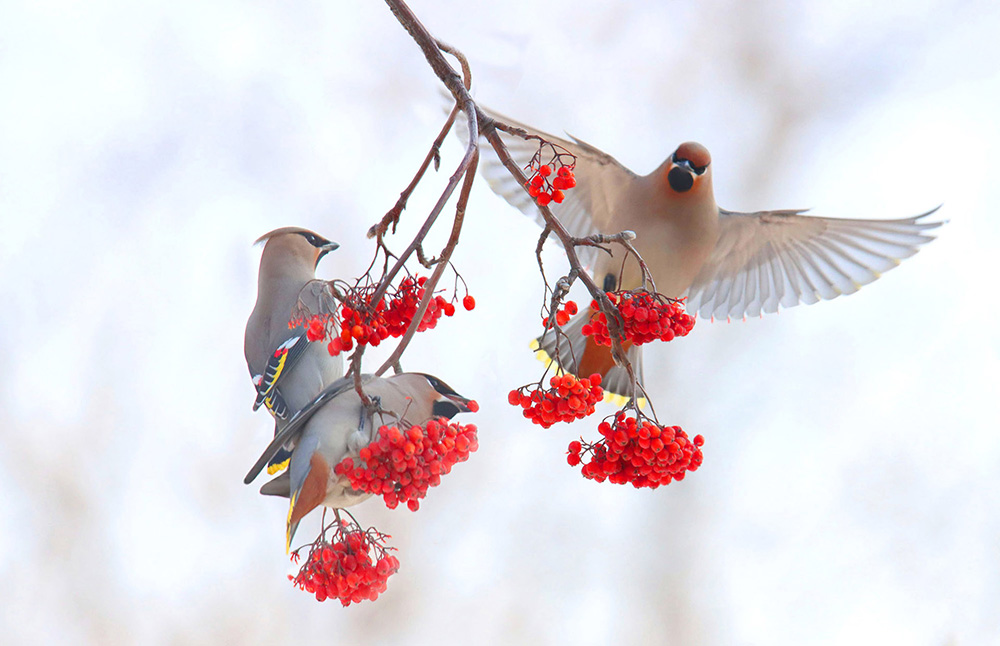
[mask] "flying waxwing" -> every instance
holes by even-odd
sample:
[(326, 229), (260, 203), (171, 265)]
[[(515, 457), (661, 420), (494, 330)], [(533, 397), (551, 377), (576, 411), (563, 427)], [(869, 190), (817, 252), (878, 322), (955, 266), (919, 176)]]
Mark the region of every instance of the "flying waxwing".
[(438, 378), (423, 373), (401, 373), (387, 378), (364, 375), (362, 381), (364, 391), (381, 411), (375, 414), (364, 406), (354, 387), (353, 378), (342, 378), (331, 384), (288, 421), (243, 480), (249, 485), (283, 445), (295, 443), (288, 470), (264, 485), (261, 494), (288, 497), (290, 501), (286, 530), (286, 549), (290, 544), (300, 520), (319, 505), (335, 508), (344, 508), (361, 502), (371, 495), (353, 490), (348, 481), (334, 474), (333, 468), (346, 457), (354, 457), (377, 437), (377, 429), (383, 425), (422, 425), (432, 419), (442, 417), (449, 419), (459, 412), (470, 412), (469, 401)]
[[(607, 154), (576, 138), (567, 141), (496, 114), (492, 116), (567, 149), (576, 156), (576, 187), (565, 192), (564, 202), (548, 206), (573, 237), (631, 231), (638, 235), (632, 243), (647, 264), (658, 292), (672, 298), (686, 297), (686, 310), (711, 319), (745, 318), (852, 293), (909, 257), (934, 237), (926, 233), (943, 223), (923, 220), (938, 208), (911, 218), (883, 220), (845, 219), (805, 216), (803, 209), (741, 213), (718, 208), (713, 194), (711, 157), (706, 147), (694, 142), (683, 143), (651, 174), (639, 176)], [(630, 394), (630, 382), (626, 370), (615, 365), (609, 349), (582, 335), (581, 329), (593, 313), (587, 307), (562, 328), (566, 336), (557, 341), (562, 368), (579, 376), (602, 373), (602, 386), (616, 396)], [(597, 285), (606, 291), (636, 289), (642, 285), (638, 263), (630, 256), (622, 269), (624, 249), (612, 244), (610, 255), (591, 247), (576, 247), (580, 261), (591, 268)], [(493, 155), (481, 158), (480, 169), (495, 193), (545, 225), (534, 201)], [(500, 132), (515, 162), (524, 168), (538, 149), (538, 143)], [(557, 342), (551, 333), (538, 345), (545, 359), (555, 356)], [(641, 381), (641, 348), (625, 346)]]
[[(245, 333), (245, 357), (257, 392), (253, 410), (264, 405), (275, 418), (275, 435), (290, 416), (308, 404), (320, 391), (343, 375), (343, 358), (331, 356), (323, 343), (309, 343), (304, 326), (289, 328), (288, 324), (300, 300), (311, 312), (319, 312), (324, 283), (316, 280), (315, 270), (322, 257), (340, 246), (311, 231), (294, 226), (274, 230), (260, 237), (255, 244), (264, 243), (259, 271), (257, 302), (247, 322)], [(275, 454), (269, 473), (283, 469), (289, 457), (287, 448)]]

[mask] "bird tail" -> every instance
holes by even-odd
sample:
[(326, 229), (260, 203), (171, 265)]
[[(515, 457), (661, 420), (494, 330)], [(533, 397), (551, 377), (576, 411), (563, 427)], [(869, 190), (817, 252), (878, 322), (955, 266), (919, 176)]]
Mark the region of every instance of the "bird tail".
[[(595, 310), (589, 308), (575, 315), (557, 334), (552, 329), (532, 342), (531, 348), (536, 351), (536, 357), (550, 367), (554, 365), (557, 372), (566, 372), (582, 378), (595, 373), (602, 375), (601, 387), (605, 390), (604, 400), (620, 406), (627, 402), (632, 395), (631, 382), (627, 369), (616, 364), (610, 347), (597, 344), (592, 337), (583, 335), (582, 328), (594, 315)], [(626, 342), (623, 346), (632, 365), (637, 381), (642, 382), (643, 378), (641, 348)], [(641, 407), (646, 403), (643, 397), (638, 402)]]
[[(281, 447), (273, 457), (268, 460), (267, 465), (267, 474), (272, 475), (285, 470), (288, 466), (294, 446), (294, 442), (290, 441)], [(274, 436), (276, 437), (280, 431), (283, 422), (276, 418), (275, 423)]]

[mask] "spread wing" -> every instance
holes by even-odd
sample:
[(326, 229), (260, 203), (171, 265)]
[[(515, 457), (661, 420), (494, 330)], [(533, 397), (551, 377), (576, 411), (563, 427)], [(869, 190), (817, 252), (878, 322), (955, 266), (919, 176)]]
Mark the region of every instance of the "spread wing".
[[(577, 158), (574, 174), (577, 181), (576, 187), (565, 191), (565, 199), (561, 204), (552, 203), (548, 206), (570, 234), (576, 237), (583, 237), (599, 232), (618, 232), (609, 224), (618, 194), (638, 176), (609, 155), (576, 138), (569, 140), (549, 134), (490, 111), (484, 110), (490, 117), (524, 130), (566, 149)], [(494, 192), (527, 215), (531, 216), (542, 227), (545, 223), (534, 201), (501, 163), (495, 153), (491, 150), (484, 150), (480, 158), (480, 171)], [(499, 132), (514, 161), (524, 170), (539, 148), (539, 142)], [(585, 265), (592, 266), (598, 250), (592, 247), (578, 247), (576, 251)], [(467, 132), (457, 125), (456, 129), (467, 142)], [(484, 143), (482, 148), (489, 148), (489, 144)]]
[(926, 233), (944, 223), (923, 220), (938, 208), (915, 217), (892, 220), (841, 219), (806, 216), (799, 210), (770, 211), (743, 213), (720, 210), (720, 236), (715, 248), (688, 291), (686, 307), (704, 317), (721, 318), (755, 316), (804, 303), (809, 304), (854, 292), (918, 251), (919, 246), (934, 238)]

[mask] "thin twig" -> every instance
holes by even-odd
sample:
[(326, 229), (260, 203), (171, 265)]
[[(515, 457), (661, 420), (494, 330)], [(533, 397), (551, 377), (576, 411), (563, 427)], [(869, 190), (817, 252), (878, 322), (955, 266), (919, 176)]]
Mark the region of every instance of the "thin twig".
[[(547, 227), (551, 228), (562, 243), (571, 267), (579, 271), (579, 277), (590, 293), (593, 299), (597, 301), (605, 314), (614, 313), (614, 307), (602, 289), (598, 288), (589, 273), (583, 270), (583, 266), (576, 253), (574, 240), (559, 220), (555, 218), (548, 206), (537, 205), (543, 217)], [(496, 131), (500, 126), (496, 120), (487, 117), (487, 121), (480, 124), (480, 131), (488, 140), (496, 152), (501, 162), (523, 187), (528, 180), (516, 163), (514, 162), (502, 140)], [(612, 356), (617, 364), (630, 368), (628, 359), (620, 341), (623, 336), (621, 326), (613, 316), (608, 316), (608, 325), (612, 343)], [(630, 373), (634, 384), (634, 375), (630, 369)]]

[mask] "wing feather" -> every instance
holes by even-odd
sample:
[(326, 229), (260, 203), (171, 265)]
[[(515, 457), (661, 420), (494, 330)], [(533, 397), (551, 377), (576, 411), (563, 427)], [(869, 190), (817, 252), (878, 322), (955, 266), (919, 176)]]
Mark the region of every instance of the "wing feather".
[[(549, 134), (485, 109), (486, 114), (502, 122), (521, 129), (566, 149), (577, 158), (574, 174), (577, 180), (576, 187), (565, 192), (565, 200), (560, 204), (552, 203), (548, 206), (570, 234), (576, 237), (583, 237), (600, 232), (613, 232), (610, 221), (613, 211), (610, 207), (619, 191), (638, 176), (609, 155), (576, 138), (568, 139)], [(544, 220), (534, 201), (502, 164), (496, 155), (491, 152), (481, 155), (479, 169), (493, 191), (513, 206), (534, 219), (540, 226), (544, 226)], [(500, 135), (513, 159), (523, 169), (528, 165), (539, 147), (537, 140), (526, 140), (502, 131)], [(591, 247), (578, 247), (577, 252), (584, 265), (593, 266), (598, 249)], [(468, 131), (456, 123), (456, 130), (464, 141), (468, 140)]]
[(944, 222), (924, 220), (937, 208), (917, 216), (895, 220), (837, 219), (803, 215), (802, 210), (790, 210), (743, 213), (720, 210), (720, 234), (715, 249), (688, 291), (686, 305), (701, 316), (719, 318), (737, 318), (815, 302), (855, 292), (918, 251), (920, 246), (935, 238), (928, 233)]

